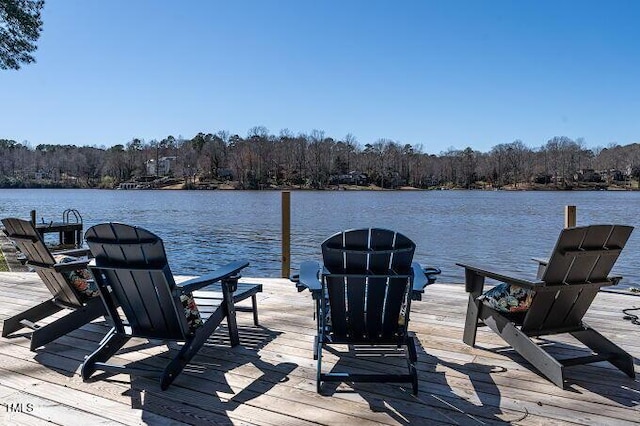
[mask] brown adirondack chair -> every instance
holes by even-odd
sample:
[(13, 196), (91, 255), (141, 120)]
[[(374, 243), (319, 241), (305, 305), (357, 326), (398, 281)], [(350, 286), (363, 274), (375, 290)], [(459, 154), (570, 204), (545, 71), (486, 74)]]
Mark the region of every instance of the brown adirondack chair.
[[(67, 261), (78, 256), (85, 256), (89, 253), (88, 249), (70, 250), (52, 253), (46, 246), (41, 236), (30, 221), (14, 218), (6, 218), (1, 220), (8, 237), (13, 240), (26, 259), (27, 265), (33, 268), (51, 293), (52, 297), (32, 308), (4, 320), (3, 325), (2, 336), (6, 337), (24, 328), (32, 329), (30, 347), (32, 351), (82, 326), (106, 313), (100, 298), (87, 287), (89, 277), (86, 271), (88, 260)], [(38, 322), (64, 309), (68, 309), (70, 312), (46, 325), (38, 324)], [(86, 272), (87, 276), (82, 276), (82, 271)]]
[[(316, 262), (305, 262), (301, 264), (299, 278), (295, 279), (299, 291), (307, 289), (311, 292), (316, 305), (317, 331), (314, 346), (314, 357), (317, 361), (317, 392), (321, 392), (322, 382), (411, 382), (414, 395), (418, 393), (418, 379), (415, 365), (417, 358), (414, 337), (408, 330), (411, 301), (420, 299), (426, 285), (435, 281), (435, 275), (440, 271), (434, 268), (428, 274), (416, 263), (412, 261), (416, 245), (406, 236), (389, 230), (373, 228), (350, 230), (335, 234), (322, 243), (323, 266)], [(406, 374), (356, 374), (341, 372), (322, 372), (322, 352), (324, 348), (334, 344), (404, 347), (408, 370)]]
[[(585, 323), (583, 318), (601, 287), (615, 285), (621, 278), (609, 274), (634, 227), (618, 225), (593, 225), (563, 229), (549, 260), (541, 261), (537, 278), (533, 280), (516, 277), (493, 269), (457, 263), (465, 269), (465, 283), (469, 298), (463, 341), (471, 346), (475, 346), (477, 327), (486, 325), (499, 335), (516, 351), (543, 375), (558, 386), (564, 388), (567, 367), (592, 363), (607, 360), (630, 377), (635, 377), (633, 357)], [(524, 289), (530, 293), (530, 307), (521, 313), (503, 312), (488, 303), (483, 293), (485, 277)], [(546, 351), (543, 346), (536, 344), (531, 338), (568, 333), (593, 351), (591, 355), (558, 360)]]
[[(232, 346), (240, 344), (235, 313), (235, 302), (252, 296), (255, 304), (255, 294), (263, 289), (260, 284), (242, 284), (238, 292), (239, 272), (250, 264), (245, 261), (232, 262), (206, 275), (176, 284), (168, 264), (162, 240), (154, 234), (142, 228), (116, 223), (105, 223), (91, 227), (86, 231), (85, 238), (95, 258), (89, 267), (96, 281), (113, 326), (96, 351), (86, 358), (81, 369), (83, 379), (88, 380), (95, 371), (119, 372), (143, 375), (160, 376), (161, 389), (165, 391), (226, 317)], [(158, 370), (111, 364), (106, 363), (131, 337), (185, 342), (181, 349), (163, 370)], [(222, 291), (220, 296), (214, 292), (196, 291), (211, 288)], [(254, 304), (254, 322), (258, 321)]]

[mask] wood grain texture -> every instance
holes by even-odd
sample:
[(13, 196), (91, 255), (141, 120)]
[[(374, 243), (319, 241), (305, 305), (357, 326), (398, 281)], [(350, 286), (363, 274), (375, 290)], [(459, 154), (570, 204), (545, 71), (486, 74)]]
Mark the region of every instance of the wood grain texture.
[[(245, 278), (247, 282), (263, 283), (263, 292), (257, 294), (260, 311), (260, 326), (254, 326), (250, 313), (238, 313), (241, 346), (231, 348), (225, 325), (218, 330), (167, 391), (161, 391), (156, 380), (119, 374), (84, 383), (79, 376), (79, 367), (85, 355), (93, 351), (109, 328), (101, 318), (35, 351), (29, 352), (29, 340), (22, 336), (0, 340), (0, 405), (0, 424), (9, 424), (233, 424), (252, 425), (359, 424), (498, 424), (506, 422), (523, 425), (590, 424), (616, 425), (637, 424), (640, 414), (640, 385), (605, 362), (571, 369), (569, 390), (562, 390), (530, 370), (516, 353), (507, 350), (500, 338), (488, 329), (479, 329), (476, 349), (462, 343), (467, 297), (463, 285), (435, 284), (427, 287), (422, 301), (412, 303), (411, 327), (417, 336), (420, 395), (412, 397), (410, 387), (391, 384), (341, 384), (327, 397), (315, 393), (315, 363), (311, 355), (315, 330), (312, 299), (308, 292), (298, 293), (294, 284), (284, 279)], [(640, 327), (622, 319), (622, 308), (640, 306), (640, 298), (599, 292), (584, 320), (634, 356), (636, 372), (640, 372)], [(0, 320), (47, 297), (49, 293), (35, 273), (0, 273)], [(114, 360), (123, 364), (134, 362), (141, 367), (160, 367), (179, 349), (179, 345), (150, 345), (144, 339), (132, 339)], [(324, 362), (328, 369), (337, 363), (366, 373), (394, 367), (396, 361), (389, 352), (382, 358), (361, 350), (341, 357), (326, 352)], [(582, 351), (576, 340), (566, 338), (554, 340), (553, 352), (560, 356), (574, 356)], [(33, 411), (7, 413), (6, 404), (33, 403)], [(18, 288), (21, 292), (21, 301), (11, 298)]]

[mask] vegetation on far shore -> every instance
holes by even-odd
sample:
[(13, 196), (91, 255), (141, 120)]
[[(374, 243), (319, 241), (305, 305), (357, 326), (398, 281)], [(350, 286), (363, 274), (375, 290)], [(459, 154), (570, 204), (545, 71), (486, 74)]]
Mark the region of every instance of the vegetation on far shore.
[[(618, 145), (588, 149), (584, 140), (557, 135), (538, 147), (529, 147), (519, 140), (495, 145), (489, 152), (478, 152), (469, 147), (461, 150), (452, 148), (437, 155), (427, 153), (422, 145), (383, 139), (361, 145), (351, 133), (340, 139), (335, 139), (318, 130), (296, 135), (285, 129), (275, 136), (262, 126), (250, 128), (246, 138), (223, 131), (215, 133), (199, 133), (190, 139), (170, 135), (161, 140), (146, 141), (136, 138), (126, 143), (107, 147), (43, 144), (33, 145), (0, 138), (0, 188), (128, 188), (217, 189), (457, 189), (569, 190), (640, 189), (640, 144)], [(45, 0), (0, 0), (0, 69), (19, 70), (22, 65), (32, 63), (43, 24), (41, 14)]]
[(589, 149), (581, 139), (575, 140), (562, 136), (552, 138), (540, 147), (530, 148), (519, 140), (494, 146), (489, 152), (478, 152), (469, 147), (461, 150), (451, 148), (436, 155), (425, 152), (423, 146), (382, 139), (362, 145), (350, 134), (339, 140), (328, 137), (321, 131), (295, 135), (285, 129), (276, 137), (263, 127), (253, 127), (245, 138), (223, 131), (216, 133), (199, 133), (190, 139), (168, 136), (160, 141), (136, 139), (109, 147), (40, 144), (36, 146), (0, 138), (0, 188), (127, 188), (222, 189), (495, 189), (517, 190), (582, 189), (587, 190), (638, 189), (640, 176), (640, 143)]

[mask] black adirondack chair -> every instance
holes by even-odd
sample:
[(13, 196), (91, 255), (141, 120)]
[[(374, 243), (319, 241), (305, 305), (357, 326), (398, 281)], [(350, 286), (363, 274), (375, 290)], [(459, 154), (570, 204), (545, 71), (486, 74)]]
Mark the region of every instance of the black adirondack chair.
[[(459, 263), (465, 270), (466, 291), (470, 293), (463, 341), (469, 345), (475, 346), (477, 327), (487, 325), (541, 373), (559, 387), (565, 388), (565, 368), (607, 360), (631, 377), (635, 377), (633, 357), (585, 323), (583, 318), (601, 287), (615, 285), (622, 277), (608, 276), (634, 227), (618, 225), (593, 225), (562, 230), (551, 257), (540, 262), (537, 279), (531, 280), (517, 277), (488, 268)], [(485, 277), (533, 291), (530, 307), (526, 311), (515, 314), (508, 312), (501, 312), (489, 306), (482, 298)], [(559, 360), (551, 355), (540, 345), (536, 344), (531, 338), (568, 333), (593, 351), (591, 355)]]
[[(234, 302), (254, 295), (263, 288), (259, 284), (243, 285), (240, 293), (235, 295), (240, 271), (250, 264), (245, 261), (232, 262), (210, 273), (176, 285), (168, 264), (162, 240), (154, 234), (142, 228), (116, 223), (104, 223), (89, 228), (85, 234), (85, 238), (95, 258), (90, 267), (113, 325), (97, 350), (86, 358), (81, 369), (83, 379), (87, 379), (98, 370), (110, 372), (125, 372), (141, 375), (160, 376), (161, 389), (166, 389), (226, 317), (232, 347), (239, 343)], [(105, 363), (132, 337), (184, 342), (182, 348), (163, 370), (157, 370)], [(218, 282), (222, 297), (206, 292), (195, 292)]]
[[(76, 329), (101, 316), (105, 315), (106, 311), (99, 297), (92, 297), (74, 285), (74, 273), (86, 269), (89, 260), (79, 260), (64, 262), (56, 260), (60, 255), (67, 260), (88, 255), (88, 249), (79, 249), (56, 252), (52, 254), (46, 246), (41, 236), (30, 221), (14, 218), (6, 218), (1, 220), (4, 226), (6, 235), (13, 240), (21, 252), (26, 258), (27, 264), (32, 267), (52, 294), (51, 298), (25, 311), (4, 320), (3, 325), (2, 336), (6, 337), (19, 330), (27, 328), (32, 330), (30, 347), (32, 351)], [(64, 309), (70, 310), (67, 314), (45, 325), (37, 323)]]
[[(316, 262), (303, 262), (297, 284), (299, 292), (307, 288), (311, 292), (316, 306), (317, 330), (314, 346), (314, 357), (317, 361), (317, 392), (321, 392), (322, 382), (411, 382), (414, 395), (418, 393), (418, 379), (415, 365), (417, 358), (414, 337), (408, 330), (410, 308), (412, 299), (420, 300), (424, 288), (429, 282), (433, 282), (439, 270), (431, 269), (429, 275), (416, 263), (412, 263), (415, 245), (408, 237), (390, 230), (371, 228), (345, 231), (335, 234), (322, 243), (323, 266)], [(341, 372), (322, 372), (322, 350), (332, 344), (404, 347), (408, 370), (406, 374), (356, 374)]]

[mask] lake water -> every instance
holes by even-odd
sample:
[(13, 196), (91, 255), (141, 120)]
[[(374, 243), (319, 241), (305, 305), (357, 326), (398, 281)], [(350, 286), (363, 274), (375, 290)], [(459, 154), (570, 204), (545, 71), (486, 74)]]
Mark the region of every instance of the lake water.
[[(303, 260), (320, 260), (320, 244), (327, 237), (340, 230), (361, 227), (380, 227), (394, 229), (413, 239), (417, 245), (415, 260), (425, 266), (432, 265), (442, 268), (441, 282), (463, 282), (463, 271), (455, 262), (499, 265), (500, 269), (535, 277), (536, 265), (530, 258), (548, 256), (563, 225), (565, 205), (577, 205), (578, 225), (605, 223), (627, 224), (637, 226), (614, 270), (624, 276), (623, 286), (640, 286), (640, 192), (599, 191), (595, 192), (417, 191), (293, 191), (291, 195), (291, 253), (293, 271)], [(27, 219), (31, 210), (36, 209), (38, 220), (61, 221), (63, 211), (68, 208), (78, 209), (82, 214), (86, 230), (89, 226), (106, 221), (118, 221), (144, 227), (163, 238), (172, 269), (177, 274), (199, 274), (237, 258), (246, 258), (252, 263), (245, 276), (276, 277), (280, 275), (281, 241), (280, 191), (190, 191), (28, 190), (0, 189), (0, 217), (19, 217)]]

